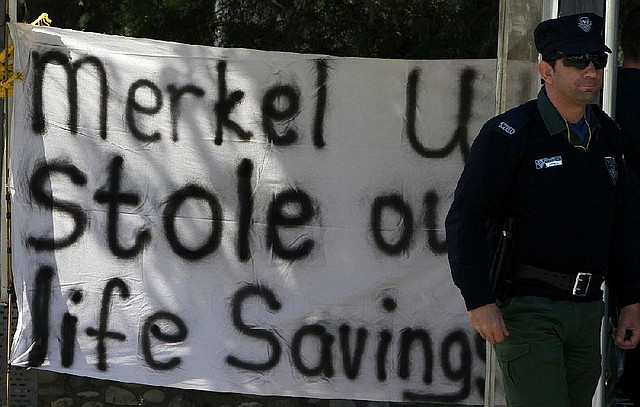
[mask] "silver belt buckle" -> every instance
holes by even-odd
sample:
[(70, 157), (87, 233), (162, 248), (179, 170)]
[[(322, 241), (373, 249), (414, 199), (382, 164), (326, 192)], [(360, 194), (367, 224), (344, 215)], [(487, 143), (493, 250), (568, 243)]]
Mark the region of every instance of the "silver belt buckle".
[(587, 273), (581, 272), (576, 275), (576, 277), (572, 293), (574, 296), (583, 297), (587, 295), (592, 276), (592, 273)]

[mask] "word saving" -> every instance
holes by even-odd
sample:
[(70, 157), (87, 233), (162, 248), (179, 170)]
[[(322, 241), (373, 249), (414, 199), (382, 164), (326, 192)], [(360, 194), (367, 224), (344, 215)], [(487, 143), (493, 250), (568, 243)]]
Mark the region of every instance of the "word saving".
[[(226, 362), (230, 367), (257, 372), (269, 371), (282, 361), (283, 348), (289, 350), (291, 363), (301, 375), (308, 377), (320, 376), (330, 378), (336, 376), (334, 356), (337, 352), (345, 378), (355, 380), (360, 376), (362, 360), (370, 343), (371, 332), (365, 327), (354, 328), (345, 322), (336, 327), (317, 323), (302, 326), (294, 331), (290, 340), (285, 340), (283, 333), (277, 329), (257, 326), (243, 317), (243, 307), (246, 302), (256, 298), (272, 312), (277, 312), (284, 307), (275, 292), (265, 285), (245, 284), (230, 297), (230, 316), (236, 331), (268, 348), (267, 360), (251, 360), (239, 355), (227, 355)], [(375, 359), (375, 376), (381, 383), (388, 379), (388, 362), (391, 354), (397, 355), (395, 373), (402, 379), (409, 379), (418, 359), (422, 361), (422, 382), (427, 385), (432, 383), (434, 366), (437, 362), (449, 381), (460, 383), (459, 391), (453, 394), (439, 395), (405, 390), (404, 397), (408, 400), (455, 401), (467, 398), (471, 391), (472, 344), (466, 331), (459, 329), (451, 331), (444, 337), (437, 353), (430, 332), (423, 328), (404, 328), (394, 335), (390, 329), (381, 328), (374, 343), (374, 354), (366, 353)], [(178, 315), (167, 311), (158, 311), (147, 317), (139, 328), (140, 348), (146, 364), (155, 370), (167, 371), (181, 367), (182, 359), (177, 356), (159, 359), (152, 353), (156, 343), (179, 344), (188, 340), (189, 328)], [(108, 280), (103, 290), (99, 316), (96, 326), (86, 328), (85, 334), (96, 340), (97, 370), (108, 371), (108, 343), (127, 341), (125, 333), (109, 329), (110, 314), (118, 310), (116, 302), (126, 302), (130, 296), (129, 286), (120, 277)], [(41, 366), (47, 357), (51, 323), (49, 313), (54, 269), (48, 266), (40, 266), (35, 277), (35, 294), (32, 300), (33, 345), (29, 351), (28, 364), (34, 367)], [(63, 367), (71, 367), (74, 362), (77, 335), (78, 317), (65, 311), (60, 324), (60, 359)], [(397, 308), (396, 300), (386, 295), (381, 301), (383, 312), (394, 313)], [(84, 301), (82, 290), (72, 289), (69, 296), (71, 302), (77, 305)], [(308, 347), (303, 352), (303, 342), (315, 342), (317, 355), (311, 355)], [(484, 358), (483, 342), (476, 336), (475, 350)]]

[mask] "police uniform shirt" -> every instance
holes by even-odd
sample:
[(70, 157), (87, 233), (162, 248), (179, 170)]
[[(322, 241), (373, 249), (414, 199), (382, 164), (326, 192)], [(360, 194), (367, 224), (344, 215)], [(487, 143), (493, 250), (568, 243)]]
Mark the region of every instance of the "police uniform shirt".
[[(614, 278), (620, 276), (622, 256), (612, 255), (610, 248), (619, 249), (622, 236), (622, 186), (624, 176), (620, 133), (614, 122), (595, 105), (591, 106), (590, 137), (583, 141), (569, 130), (569, 126), (551, 103), (543, 88), (537, 98), (488, 121), (474, 142), (456, 190), (453, 203), (446, 220), (448, 254), (454, 281), (461, 291), (468, 310), (496, 301), (489, 284), (489, 267), (491, 254), (489, 231), (502, 224), (505, 215), (514, 216), (517, 224), (514, 237), (513, 261), (558, 273), (564, 273), (574, 276), (581, 271), (602, 275), (607, 267)], [(512, 295), (537, 295), (557, 299), (589, 301), (601, 298), (601, 291), (594, 290), (584, 297), (576, 298), (570, 293), (545, 284), (527, 282), (516, 284)], [(629, 304), (638, 300), (628, 295), (624, 301)]]

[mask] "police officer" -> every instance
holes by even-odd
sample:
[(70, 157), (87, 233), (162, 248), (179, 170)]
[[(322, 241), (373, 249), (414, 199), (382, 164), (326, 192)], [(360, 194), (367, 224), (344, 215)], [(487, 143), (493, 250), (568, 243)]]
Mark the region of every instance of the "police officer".
[[(625, 172), (623, 167), (621, 134), (615, 123), (592, 102), (600, 91), (609, 49), (602, 38), (603, 19), (594, 14), (587, 13), (543, 21), (534, 30), (535, 46), (543, 58), (537, 67), (543, 84), (537, 98), (488, 121), (477, 136), (456, 189), (453, 203), (446, 220), (447, 243), (453, 280), (462, 293), (472, 325), (486, 341), (494, 345), (503, 376), (506, 398), (509, 406), (590, 406), (600, 374), (600, 330), (604, 309), (601, 286), (604, 279), (618, 290), (623, 306), (614, 340), (620, 348), (634, 348), (640, 339), (640, 272), (632, 273), (622, 249), (623, 228), (622, 217)], [(497, 245), (494, 230), (500, 231), (506, 219), (513, 220), (514, 228), (506, 235), (512, 239), (508, 265), (502, 270), (507, 289), (497, 300), (490, 283), (490, 264)]]

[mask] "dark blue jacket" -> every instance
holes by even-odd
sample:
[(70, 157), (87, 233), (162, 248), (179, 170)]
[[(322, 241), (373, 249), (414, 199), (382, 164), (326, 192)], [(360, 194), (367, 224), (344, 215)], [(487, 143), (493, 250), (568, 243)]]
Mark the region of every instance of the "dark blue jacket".
[[(575, 137), (568, 133), (568, 128), (550, 126), (539, 112), (545, 101), (549, 104), (546, 94), (494, 118), (487, 122), (474, 142), (455, 192), (454, 200), (446, 220), (447, 245), (453, 280), (461, 291), (468, 310), (496, 301), (489, 284), (489, 266), (495, 242), (490, 232), (503, 222), (505, 215), (516, 218), (514, 261), (559, 273), (575, 274), (579, 272), (606, 273), (610, 283), (619, 287), (632, 282), (630, 270), (625, 270), (621, 243), (623, 236), (622, 219), (625, 172), (622, 157), (622, 140), (616, 124), (596, 106), (592, 106), (591, 133), (587, 148), (577, 147), (568, 140)], [(538, 295), (561, 300), (591, 301), (601, 298), (601, 291), (592, 292), (587, 297), (575, 298), (569, 293), (539, 284), (516, 284), (512, 295)], [(640, 294), (629, 289), (623, 298), (626, 304), (637, 302)], [(561, 121), (565, 120), (553, 109)]]

